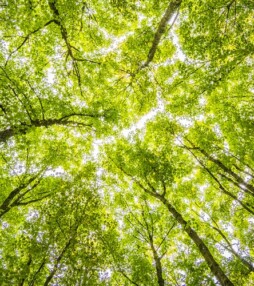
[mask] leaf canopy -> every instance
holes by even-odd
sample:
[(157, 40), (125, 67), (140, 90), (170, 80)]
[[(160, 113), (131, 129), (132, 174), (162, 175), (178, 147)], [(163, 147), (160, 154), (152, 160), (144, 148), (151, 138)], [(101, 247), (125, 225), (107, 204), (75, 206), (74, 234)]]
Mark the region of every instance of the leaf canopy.
[(253, 2), (248, 0), (201, 0), (140, 1), (128, 0), (94, 1), (52, 0), (4, 1), (0, 2), (0, 78), (1, 82), (0, 105), (0, 285), (90, 285), (160, 285), (244, 285), (254, 285), (254, 150), (253, 146), (254, 106), (254, 53)]

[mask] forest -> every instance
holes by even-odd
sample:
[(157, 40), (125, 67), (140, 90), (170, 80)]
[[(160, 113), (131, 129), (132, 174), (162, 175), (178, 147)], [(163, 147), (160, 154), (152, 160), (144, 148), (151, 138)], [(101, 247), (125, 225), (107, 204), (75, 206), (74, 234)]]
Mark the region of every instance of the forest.
[(0, 0), (0, 215), (0, 285), (35, 286), (214, 286), (254, 286), (254, 2), (249, 0), (21, 0)]

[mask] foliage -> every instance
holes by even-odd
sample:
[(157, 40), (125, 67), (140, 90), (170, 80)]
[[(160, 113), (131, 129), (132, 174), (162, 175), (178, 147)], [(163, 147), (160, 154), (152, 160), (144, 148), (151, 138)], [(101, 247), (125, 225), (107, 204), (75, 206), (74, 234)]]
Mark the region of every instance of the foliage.
[(0, 2), (0, 77), (1, 81), (0, 102), (0, 285), (137, 285), (254, 285), (254, 150), (253, 146), (254, 52), (253, 3), (248, 0), (195, 1), (191, 0), (149, 1), (123, 0), (101, 1), (48, 0), (8, 1)]

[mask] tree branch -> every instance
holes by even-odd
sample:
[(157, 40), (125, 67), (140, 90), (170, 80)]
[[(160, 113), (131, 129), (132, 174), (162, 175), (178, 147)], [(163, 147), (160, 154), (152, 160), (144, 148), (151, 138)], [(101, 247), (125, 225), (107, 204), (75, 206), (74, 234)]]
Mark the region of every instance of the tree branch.
[(14, 54), (19, 51), (18, 50), (22, 48), (32, 35), (38, 32), (39, 31), (52, 23), (56, 23), (55, 22), (54, 18), (53, 20), (51, 20), (46, 23), (42, 26), (29, 33), (29, 34), (25, 36), (23, 41), (22, 42), (16, 49), (11, 52), (7, 59), (5, 63), (5, 67), (7, 65), (9, 61), (13, 54)]

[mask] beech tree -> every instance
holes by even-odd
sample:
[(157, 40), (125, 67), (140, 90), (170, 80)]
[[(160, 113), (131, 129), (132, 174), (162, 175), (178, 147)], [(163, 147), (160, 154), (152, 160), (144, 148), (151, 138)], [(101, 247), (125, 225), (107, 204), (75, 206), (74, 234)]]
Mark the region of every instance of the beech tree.
[(0, 77), (1, 81), (0, 102), (0, 279), (0, 285), (137, 285), (182, 285), (254, 285), (254, 150), (253, 146), (254, 70), (254, 30), (253, 26), (254, 4), (248, 0), (228, 0), (210, 1), (177, 0), (161, 1), (121, 0), (99, 1), (49, 0), (6, 1), (0, 2)]

